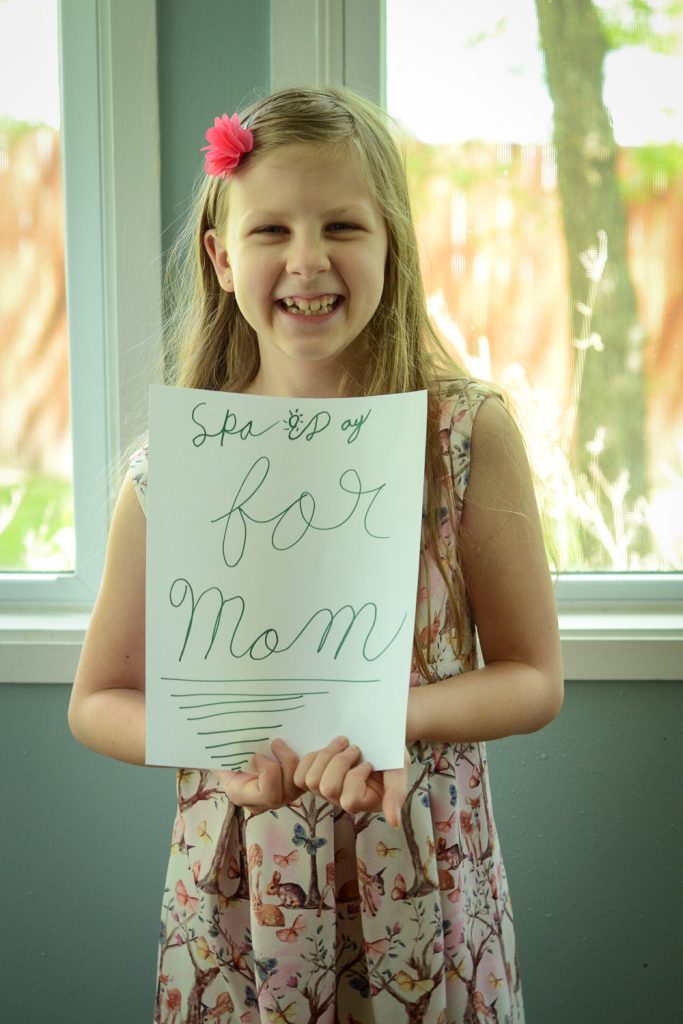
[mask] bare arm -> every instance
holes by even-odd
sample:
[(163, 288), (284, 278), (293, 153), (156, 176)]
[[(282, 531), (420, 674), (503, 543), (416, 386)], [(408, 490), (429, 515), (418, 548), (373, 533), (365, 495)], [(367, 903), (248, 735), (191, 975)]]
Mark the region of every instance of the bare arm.
[(556, 612), (533, 486), (522, 440), (510, 416), (496, 399), (487, 399), (478, 412), (473, 425), (470, 479), (466, 493), (459, 538), (465, 578), (486, 667), (409, 691), (407, 741), (473, 742), (539, 730), (559, 713), (563, 699), (563, 677)]
[(134, 764), (145, 764), (145, 551), (146, 521), (131, 479), (127, 478), (122, 487), (113, 515), (102, 582), (84, 644), (72, 692), (68, 715), (69, 725), (74, 736), (80, 743), (100, 753)]
[[(127, 479), (122, 487), (113, 515), (102, 582), (84, 644), (69, 705), (68, 722), (74, 737), (85, 746), (107, 756), (138, 765), (145, 765), (145, 625), (146, 521), (131, 479)], [(291, 802), (302, 794), (291, 781), (298, 762), (296, 754), (281, 741), (275, 740), (272, 748), (274, 756), (256, 755), (251, 773), (215, 772), (232, 804), (245, 806), (254, 811), (263, 811)]]

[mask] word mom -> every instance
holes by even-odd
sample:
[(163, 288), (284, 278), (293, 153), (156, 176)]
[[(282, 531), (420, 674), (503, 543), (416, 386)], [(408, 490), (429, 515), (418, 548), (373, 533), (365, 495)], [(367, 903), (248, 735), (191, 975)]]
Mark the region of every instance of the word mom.
[(208, 641), (203, 658), (208, 658), (224, 621), (224, 614), (229, 608), (231, 621), (227, 627), (227, 632), (232, 627), (227, 647), (231, 656), (237, 660), (248, 656), (251, 661), (261, 661), (274, 655), (289, 651), (308, 633), (315, 646), (315, 653), (322, 653), (336, 626), (342, 631), (332, 657), (337, 658), (359, 619), (363, 620), (364, 626), (359, 625), (355, 632), (362, 638), (361, 655), (366, 662), (373, 662), (380, 658), (396, 640), (406, 619), (405, 613), (391, 637), (378, 652), (369, 653), (368, 646), (378, 620), (378, 606), (369, 600), (356, 609), (348, 603), (334, 611), (326, 607), (314, 611), (288, 641), (281, 639), (280, 632), (271, 625), (263, 630), (252, 640), (239, 640), (238, 633), (246, 612), (246, 601), (238, 594), (226, 598), (218, 586), (208, 587), (196, 597), (191, 583), (184, 576), (174, 580), (169, 590), (169, 602), (175, 608), (187, 607), (188, 614), (183, 644), (177, 661), (181, 661), (197, 623), (196, 618), (201, 604), (206, 611), (201, 636)]

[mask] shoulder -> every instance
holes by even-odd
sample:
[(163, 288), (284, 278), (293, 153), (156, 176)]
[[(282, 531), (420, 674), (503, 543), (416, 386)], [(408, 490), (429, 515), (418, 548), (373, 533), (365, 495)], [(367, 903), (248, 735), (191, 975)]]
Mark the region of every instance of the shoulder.
[[(525, 444), (516, 421), (500, 397), (491, 393), (479, 404), (473, 421), (471, 435), (471, 455), (474, 471), (479, 470), (482, 475), (517, 474), (529, 470)], [(486, 473), (487, 466), (491, 472)]]
[(463, 527), (472, 531), (482, 540), (513, 520), (526, 532), (531, 523), (535, 532), (539, 522), (533, 477), (524, 440), (515, 419), (501, 399), (489, 394), (478, 406), (472, 425), (469, 456), (469, 473), (464, 498)]
[(496, 398), (502, 402), (502, 394), (491, 384), (468, 377), (463, 377), (440, 382), (437, 398), (439, 409), (440, 430), (455, 431), (462, 434), (471, 432), (473, 422), (480, 408), (487, 398)]
[[(441, 452), (446, 464), (458, 501), (462, 501), (470, 479), (470, 468), (475, 427), (487, 406), (496, 405), (504, 413), (500, 393), (491, 386), (470, 377), (441, 382), (438, 399), (439, 435)], [(488, 421), (490, 417), (488, 413), (483, 418)]]
[(521, 442), (521, 435), (514, 419), (509, 410), (503, 393), (493, 385), (483, 381), (465, 377), (441, 382), (438, 394), (440, 430), (443, 438), (446, 433), (472, 439), (472, 446), (476, 439), (478, 448), (495, 446), (506, 441), (517, 447)]

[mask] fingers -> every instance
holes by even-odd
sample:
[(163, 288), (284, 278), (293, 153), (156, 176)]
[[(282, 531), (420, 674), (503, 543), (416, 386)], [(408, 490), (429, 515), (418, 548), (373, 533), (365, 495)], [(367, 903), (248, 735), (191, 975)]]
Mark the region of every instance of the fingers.
[(349, 745), (346, 737), (340, 736), (331, 742), (327, 747), (303, 756), (295, 772), (294, 779), (297, 786), (313, 792), (350, 813), (358, 813), (380, 809), (382, 804), (382, 782), (370, 763), (363, 761), (359, 747)]
[(338, 737), (321, 750), (308, 753), (301, 758), (294, 774), (294, 782), (299, 788), (317, 791), (313, 787), (318, 785), (323, 773), (324, 769), (334, 756), (348, 748), (348, 739), (344, 737)]
[(318, 753), (319, 752), (315, 751), (305, 755), (301, 758), (297, 767), (294, 773), (294, 784), (299, 788), (303, 790), (307, 789), (305, 780), (307, 772), (313, 763)]
[(302, 793), (294, 784), (293, 777), (298, 761), (298, 755), (283, 739), (277, 738), (271, 743), (274, 759), (262, 753), (253, 754), (248, 771), (238, 772), (217, 771), (216, 774), (220, 781), (221, 787), (233, 803), (255, 813), (278, 808), (297, 800)]
[(296, 753), (282, 738), (277, 738), (271, 742), (271, 749), (281, 767), (283, 804), (289, 804), (295, 802), (301, 796), (303, 789), (297, 787), (294, 778), (296, 770), (300, 762)]
[(384, 771), (384, 794), (382, 802), (382, 812), (386, 820), (392, 827), (397, 828), (401, 825), (401, 810), (407, 796), (407, 773), (405, 769), (397, 769)]
[(272, 810), (294, 802), (301, 796), (302, 790), (295, 785), (294, 774), (299, 763), (298, 755), (285, 741), (278, 737), (271, 742), (272, 758), (262, 753), (254, 753), (249, 766), (250, 770), (243, 772), (218, 772), (222, 787), (233, 803), (243, 807), (253, 813), (260, 813), (266, 810)]
[(293, 803), (308, 789), (351, 814), (380, 811), (392, 827), (401, 826), (401, 809), (406, 799), (409, 756), (406, 750), (405, 768), (374, 772), (371, 764), (363, 760), (359, 747), (349, 745), (347, 737), (337, 737), (322, 750), (309, 753), (299, 760), (295, 751), (280, 737), (273, 740), (271, 747), (275, 760), (262, 753), (254, 755), (248, 772), (217, 772), (222, 787), (232, 802), (254, 813), (258, 813)]
[(251, 764), (255, 777), (250, 772), (247, 776), (241, 789), (242, 805), (252, 811), (260, 811), (278, 807), (281, 803), (282, 786), (279, 766), (269, 758), (261, 754), (254, 754)]
[(354, 814), (377, 811), (382, 807), (382, 785), (377, 773), (374, 772), (372, 764), (366, 761), (362, 762), (347, 773), (339, 802), (339, 805), (349, 813)]
[(215, 773), (219, 780), (221, 788), (231, 802), (236, 806), (249, 808), (249, 794), (253, 791), (246, 789), (259, 779), (257, 773), (217, 771)]
[(406, 747), (404, 753), (404, 765), (402, 769), (392, 769), (383, 771), (383, 780), (384, 794), (382, 802), (382, 811), (386, 820), (392, 827), (397, 828), (401, 827), (401, 812), (407, 796), (410, 767), (410, 754)]
[(306, 755), (301, 760), (294, 776), (295, 782), (301, 789), (305, 788), (338, 805), (347, 775), (361, 759), (361, 752), (357, 746), (349, 746), (347, 737), (338, 737), (320, 751)]
[(250, 762), (251, 771), (237, 772), (216, 772), (222, 788), (233, 804), (254, 812), (258, 812), (282, 806), (282, 781), (280, 764), (263, 754), (255, 754)]

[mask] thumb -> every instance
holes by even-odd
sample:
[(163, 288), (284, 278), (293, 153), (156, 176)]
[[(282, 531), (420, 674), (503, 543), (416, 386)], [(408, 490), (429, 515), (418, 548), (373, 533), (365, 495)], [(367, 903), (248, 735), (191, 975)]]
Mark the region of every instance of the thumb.
[(382, 812), (387, 822), (394, 828), (399, 828), (401, 823), (401, 810), (406, 798), (406, 788), (403, 770), (387, 771), (384, 778), (385, 790), (382, 805)]

